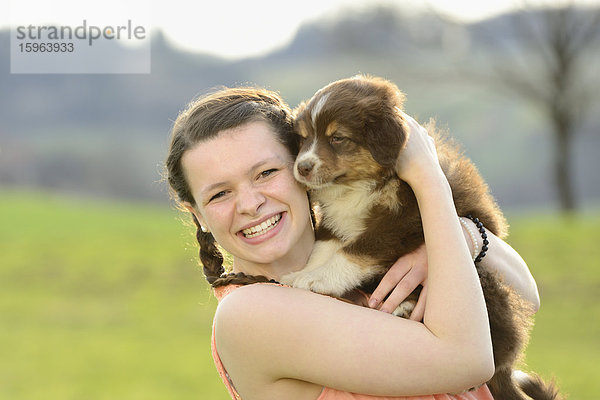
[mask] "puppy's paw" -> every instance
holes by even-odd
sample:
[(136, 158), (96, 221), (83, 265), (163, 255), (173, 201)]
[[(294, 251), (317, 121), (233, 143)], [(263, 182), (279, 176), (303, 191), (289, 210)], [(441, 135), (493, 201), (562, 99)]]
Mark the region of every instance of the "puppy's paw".
[(299, 283), (295, 283), (301, 279), (302, 271), (298, 271), (300, 272), (295, 272), (285, 275), (279, 279), (280, 283), (297, 288), (308, 289), (298, 286)]
[(308, 289), (316, 293), (334, 296), (342, 296), (346, 290), (341, 290), (333, 286), (330, 282), (319, 279), (307, 279), (304, 284), (309, 287)]
[(337, 288), (329, 278), (322, 275), (324, 274), (317, 272), (320, 270), (314, 270), (307, 273), (306, 271), (300, 271), (291, 273), (284, 276), (280, 279), (281, 283), (297, 288), (308, 290), (318, 293), (323, 294), (336, 296), (340, 296), (346, 291), (343, 289)]
[(400, 304), (392, 313), (393, 315), (408, 319), (410, 316), (415, 307), (417, 302), (413, 300), (406, 300)]

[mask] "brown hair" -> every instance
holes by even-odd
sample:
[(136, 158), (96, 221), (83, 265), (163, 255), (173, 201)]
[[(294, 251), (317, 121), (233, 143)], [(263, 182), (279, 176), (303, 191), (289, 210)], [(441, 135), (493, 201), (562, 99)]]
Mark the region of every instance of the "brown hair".
[[(297, 155), (298, 149), (297, 137), (293, 131), (293, 118), (291, 110), (278, 94), (264, 89), (248, 87), (225, 88), (194, 100), (178, 115), (171, 132), (171, 140), (166, 163), (166, 176), (172, 196), (179, 202), (189, 202), (192, 206), (196, 204), (185, 177), (181, 161), (184, 153), (194, 147), (197, 143), (214, 138), (222, 131), (240, 126), (253, 121), (264, 121), (270, 124), (276, 134), (278, 139), (290, 152), (293, 156)], [(196, 217), (192, 214), (193, 221), (197, 228), (196, 237), (200, 247), (199, 254), (206, 280), (214, 287), (222, 286), (233, 283), (244, 284), (270, 281), (265, 276), (252, 276), (241, 273), (235, 274), (224, 274), (223, 257), (211, 232), (203, 232)]]

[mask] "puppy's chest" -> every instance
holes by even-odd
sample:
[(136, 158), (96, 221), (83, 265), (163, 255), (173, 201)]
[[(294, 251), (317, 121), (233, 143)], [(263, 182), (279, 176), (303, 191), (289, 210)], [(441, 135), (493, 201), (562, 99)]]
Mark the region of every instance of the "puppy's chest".
[(396, 190), (398, 185), (387, 185), (380, 189), (375, 189), (373, 185), (360, 185), (352, 187), (340, 187), (334, 186), (313, 192), (312, 197), (319, 205), (321, 216), (321, 225), (333, 233), (336, 237), (345, 242), (352, 242), (365, 232), (368, 227), (370, 213), (378, 205), (390, 210), (396, 210), (399, 205)]

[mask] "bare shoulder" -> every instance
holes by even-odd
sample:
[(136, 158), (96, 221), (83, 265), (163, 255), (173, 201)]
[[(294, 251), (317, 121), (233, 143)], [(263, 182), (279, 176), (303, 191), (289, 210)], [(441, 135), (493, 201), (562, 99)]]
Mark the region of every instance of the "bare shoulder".
[[(306, 319), (313, 304), (310, 299), (327, 298), (304, 290), (274, 285), (257, 284), (241, 287), (231, 293), (220, 302), (215, 315), (215, 336), (218, 353), (239, 392), (246, 398), (255, 398), (266, 399), (282, 397), (274, 393), (297, 391), (301, 393), (309, 393), (314, 399), (322, 387), (309, 383), (307, 379), (301, 379), (292, 372), (298, 357), (298, 346), (305, 341), (303, 337), (303, 326), (310, 332), (312, 327)], [(330, 298), (329, 301), (338, 301)]]
[(224, 325), (236, 324), (238, 329), (240, 324), (245, 324), (261, 326), (267, 321), (263, 320), (278, 314), (280, 319), (282, 312), (293, 310), (298, 312), (298, 307), (302, 308), (309, 307), (310, 299), (316, 297), (325, 297), (307, 291), (279, 285), (269, 284), (253, 284), (236, 289), (222, 300), (216, 310), (215, 319), (217, 326)]
[[(311, 343), (320, 342), (323, 335), (332, 334), (342, 328), (348, 329), (348, 318), (355, 321), (370, 317), (383, 315), (383, 313), (346, 303), (328, 296), (317, 294), (306, 290), (276, 285), (257, 284), (238, 288), (221, 301), (215, 314), (215, 332), (219, 351), (242, 353), (251, 356), (253, 352), (264, 354), (273, 351), (273, 347), (279, 347), (280, 354), (285, 354), (285, 349), (295, 354), (297, 342)], [(254, 343), (251, 349), (247, 347), (248, 342)]]
[(285, 296), (288, 291), (293, 288), (272, 284), (251, 284), (236, 289), (224, 298), (219, 304), (217, 309), (217, 313), (235, 312), (239, 308), (268, 303), (281, 296)]

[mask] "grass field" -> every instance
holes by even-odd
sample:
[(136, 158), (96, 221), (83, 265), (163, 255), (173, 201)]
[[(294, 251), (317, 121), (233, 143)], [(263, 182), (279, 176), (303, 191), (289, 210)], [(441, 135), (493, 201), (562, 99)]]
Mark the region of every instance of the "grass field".
[[(211, 321), (215, 304), (196, 262), (196, 251), (190, 229), (181, 225), (180, 214), (165, 207), (116, 203), (56, 196), (37, 192), (0, 190), (0, 399), (17, 400), (128, 399), (228, 399), (227, 395), (215, 371), (209, 352)], [(600, 247), (598, 243), (600, 214), (563, 220), (545, 215), (510, 218), (512, 233), (509, 241), (526, 259), (538, 281), (542, 302), (527, 354), (528, 367), (547, 377), (555, 376), (563, 390), (574, 400), (596, 400), (600, 391), (600, 382), (597, 364), (600, 360)]]

